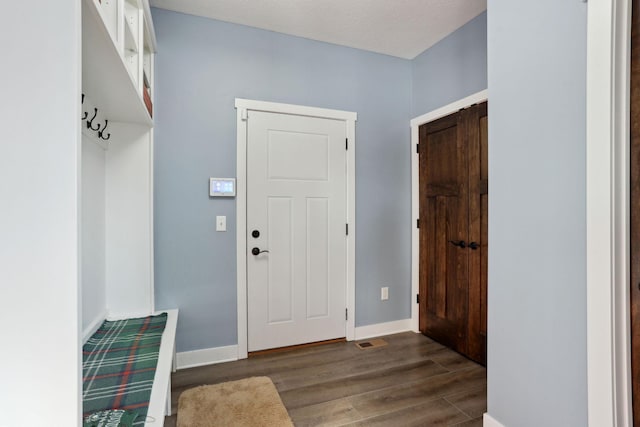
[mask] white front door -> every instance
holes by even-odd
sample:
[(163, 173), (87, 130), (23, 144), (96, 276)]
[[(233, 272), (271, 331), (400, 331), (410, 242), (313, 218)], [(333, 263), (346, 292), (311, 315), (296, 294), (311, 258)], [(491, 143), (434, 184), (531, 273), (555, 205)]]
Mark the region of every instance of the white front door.
[(247, 239), (248, 351), (254, 351), (345, 337), (346, 333), (346, 217), (346, 157), (345, 142), (347, 133), (345, 121), (250, 110), (247, 125)]

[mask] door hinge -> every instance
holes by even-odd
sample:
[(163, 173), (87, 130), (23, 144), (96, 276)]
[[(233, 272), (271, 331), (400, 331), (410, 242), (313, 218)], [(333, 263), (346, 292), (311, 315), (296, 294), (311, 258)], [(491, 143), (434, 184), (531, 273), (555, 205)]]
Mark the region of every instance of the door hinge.
[(348, 320), (348, 308), (345, 308), (345, 320)]
[(346, 227), (345, 228), (346, 234), (348, 237), (349, 233), (349, 229), (348, 224), (345, 224)]
[(416, 303), (419, 304), (420, 302), (420, 295), (418, 294), (416, 294)]
[(417, 219), (416, 226), (419, 230), (420, 227), (420, 219)]
[(420, 154), (419, 153), (420, 151), (419, 148), (419, 144), (416, 144), (416, 153)]
[(346, 138), (345, 141), (345, 150), (348, 150), (348, 138)]

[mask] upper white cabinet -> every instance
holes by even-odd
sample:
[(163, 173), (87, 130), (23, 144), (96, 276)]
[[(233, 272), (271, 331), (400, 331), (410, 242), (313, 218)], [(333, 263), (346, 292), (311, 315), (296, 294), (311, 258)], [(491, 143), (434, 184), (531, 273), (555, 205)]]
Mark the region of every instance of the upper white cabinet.
[(153, 66), (156, 44), (148, 0), (83, 0), (83, 91), (110, 121), (136, 123), (153, 126)]

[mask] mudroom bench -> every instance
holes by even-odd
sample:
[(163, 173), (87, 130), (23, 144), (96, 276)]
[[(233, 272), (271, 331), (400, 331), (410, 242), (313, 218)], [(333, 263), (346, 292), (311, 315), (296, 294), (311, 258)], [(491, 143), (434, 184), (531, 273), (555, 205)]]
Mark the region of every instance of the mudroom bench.
[(145, 317), (120, 319), (107, 319), (87, 341), (83, 347), (83, 418), (96, 412), (117, 409), (136, 412), (134, 426), (156, 427), (163, 426), (165, 415), (171, 415), (171, 373), (175, 371), (175, 339), (178, 310), (164, 310)]

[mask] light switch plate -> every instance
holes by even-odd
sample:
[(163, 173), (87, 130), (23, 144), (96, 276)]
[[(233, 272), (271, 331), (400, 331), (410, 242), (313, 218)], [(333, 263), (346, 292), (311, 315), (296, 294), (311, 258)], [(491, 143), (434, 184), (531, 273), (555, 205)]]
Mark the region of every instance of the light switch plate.
[(226, 216), (216, 216), (216, 231), (221, 232), (227, 231), (226, 230)]
[(381, 290), (381, 300), (388, 300), (389, 298), (389, 288), (387, 287), (382, 287)]

